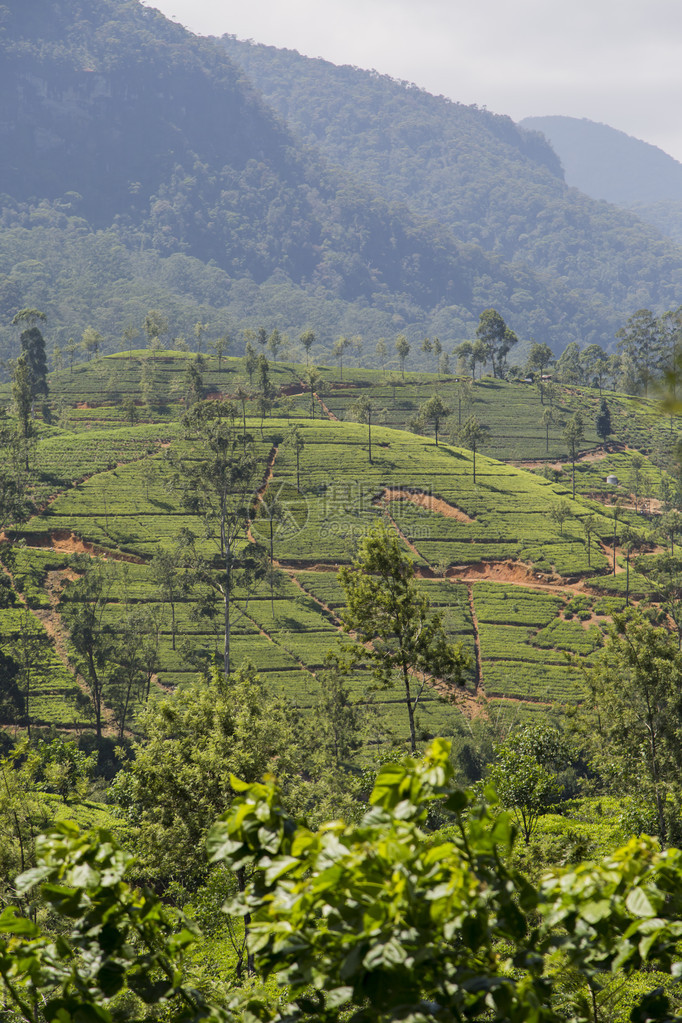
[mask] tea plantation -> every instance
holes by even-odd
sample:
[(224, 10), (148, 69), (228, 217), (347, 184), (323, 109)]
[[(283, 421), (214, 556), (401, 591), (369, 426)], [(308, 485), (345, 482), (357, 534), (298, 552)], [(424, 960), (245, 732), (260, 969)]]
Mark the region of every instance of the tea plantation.
[[(242, 544), (259, 541), (272, 557), (269, 576), (236, 594), (232, 626), (232, 664), (251, 662), (272, 691), (313, 714), (322, 696), (330, 653), (343, 657), (350, 641), (342, 629), (343, 592), (336, 570), (351, 561), (368, 526), (382, 517), (397, 534), (431, 606), (441, 612), (448, 636), (469, 654), (461, 689), (428, 679), (416, 712), (420, 740), (462, 732), (471, 716), (483, 715), (503, 728), (528, 716), (559, 714), (583, 698), (583, 674), (602, 642), (602, 628), (627, 600), (659, 596), (646, 571), (646, 556), (659, 550), (658, 524), (677, 482), (667, 469), (678, 425), (660, 417), (653, 402), (608, 395), (617, 441), (602, 449), (593, 425), (600, 395), (590, 389), (560, 388), (553, 396), (551, 424), (541, 420), (548, 401), (533, 385), (485, 379), (472, 384), (425, 374), (388, 379), (380, 371), (356, 370), (319, 370), (312, 381), (302, 365), (270, 365), (268, 401), (258, 399), (240, 360), (204, 358), (201, 371), (204, 400), (227, 399), (236, 434), (247, 433), (258, 463), (249, 531)], [(148, 698), (158, 700), (222, 656), (221, 607), (206, 582), (181, 590), (171, 603), (154, 572), (153, 559), (161, 549), (178, 559), (182, 536), (196, 535), (198, 552), (211, 557), (200, 506), (188, 511), (178, 484), (178, 459), (194, 465), (206, 456), (196, 429), (181, 419), (187, 410), (187, 367), (196, 361), (188, 354), (130, 352), (63, 370), (50, 376), (50, 422), (41, 422), (31, 452), (31, 484), (36, 514), (6, 530), (0, 557), (15, 594), (0, 609), (0, 648), (19, 659), (22, 629), (42, 636), (42, 651), (31, 668), (31, 721), (66, 729), (82, 728), (89, 717), (62, 612), (79, 597), (87, 564), (104, 563), (110, 576), (103, 621), (117, 633), (131, 612), (145, 612), (159, 642)], [(348, 689), (361, 710), (364, 743), (403, 742), (409, 731), (401, 690), (376, 687), (368, 670), (359, 665), (347, 674)], [(436, 446), (432, 428), (413, 422), (425, 400), (436, 391), (451, 411)], [(572, 497), (572, 470), (562, 432), (566, 419), (580, 409), (585, 426)], [(457, 423), (473, 413), (489, 428), (488, 436), (475, 456), (457, 444)], [(353, 420), (359, 396), (370, 399), (373, 425)], [(637, 536), (636, 553), (622, 547), (626, 529)], [(126, 722), (131, 729), (143, 701), (138, 695)]]

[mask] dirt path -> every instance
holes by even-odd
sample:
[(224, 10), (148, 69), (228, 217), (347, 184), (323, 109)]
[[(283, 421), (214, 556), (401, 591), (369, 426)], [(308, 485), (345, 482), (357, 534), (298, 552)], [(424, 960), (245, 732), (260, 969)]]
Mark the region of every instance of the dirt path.
[[(426, 572), (432, 575), (436, 575), (432, 567), (419, 551), (412, 541), (404, 534), (393, 517), (387, 512), (388, 501), (391, 499), (387, 496), (395, 491), (388, 490), (384, 490), (383, 495), (381, 495), (376, 503), (381, 504), (388, 515), (388, 518), (400, 538), (405, 544), (412, 554), (422, 562), (426, 562), (427, 567)], [(415, 567), (415, 574), (420, 575), (419, 569)]]
[(315, 397), (329, 420), (339, 422), (338, 418), (335, 414), (331, 412), (322, 399), (316, 392)]
[(386, 488), (378, 500), (384, 502), (405, 501), (430, 512), (437, 513), (447, 518), (452, 518), (464, 523), (470, 524), (476, 521), (460, 509), (440, 498), (422, 491), (414, 491), (402, 488), (394, 489)]
[(279, 449), (279, 445), (273, 445), (268, 455), (265, 472), (262, 484), (257, 493), (257, 500), (262, 501), (264, 497), (274, 473), (274, 465)]
[[(143, 557), (112, 549), (84, 540), (71, 531), (67, 530), (55, 530), (44, 534), (25, 534), (24, 538), (26, 546), (33, 549), (48, 549), (72, 554), (85, 553), (106, 560), (126, 562), (136, 564), (146, 564), (149, 560)], [(0, 542), (7, 540), (2, 534)]]
[[(563, 462), (559, 460), (553, 462), (535, 459), (536, 460), (512, 460), (510, 464), (516, 467), (531, 470), (535, 470), (542, 469), (546, 467), (556, 471), (561, 471), (563, 466), (570, 464), (570, 458)], [(592, 463), (605, 460), (609, 455), (626, 449), (620, 446), (616, 448), (612, 447), (605, 451), (601, 448), (587, 451), (581, 454), (576, 458), (576, 462)]]
[(568, 590), (584, 590), (584, 581), (570, 582), (557, 575), (550, 576), (536, 572), (526, 564), (510, 559), (497, 561), (483, 561), (461, 566), (453, 566), (448, 569), (446, 575), (448, 579), (457, 579), (467, 583), (482, 581), (490, 581), (515, 585), (526, 588), (545, 589), (561, 592)]
[(261, 636), (280, 649), (293, 659), (301, 670), (316, 678), (316, 673), (305, 665), (303, 661), (292, 651), (286, 646), (278, 640), (252, 617), (247, 611), (242, 610), (242, 614), (258, 631)]
[[(401, 540), (406, 544), (411, 553), (421, 561), (426, 562), (427, 568), (426, 570), (430, 576), (435, 575), (435, 573), (433, 569), (416, 547), (401, 530), (393, 517), (389, 515), (389, 520), (393, 526)], [(418, 569), (415, 569), (415, 574), (419, 574)]]
[(328, 605), (303, 585), (295, 573), (295, 570), (288, 568), (285, 570), (294, 584), (307, 596), (315, 602), (323, 611), (333, 625), (340, 630), (343, 625), (342, 621), (338, 614)]
[[(267, 459), (265, 471), (262, 483), (255, 495), (253, 506), (254, 512), (258, 505), (262, 503), (270, 483), (274, 474), (274, 465), (279, 449), (278, 445), (273, 445), (270, 451)], [(252, 526), (250, 523), (247, 529), (247, 539), (252, 543), (256, 543), (252, 531)]]

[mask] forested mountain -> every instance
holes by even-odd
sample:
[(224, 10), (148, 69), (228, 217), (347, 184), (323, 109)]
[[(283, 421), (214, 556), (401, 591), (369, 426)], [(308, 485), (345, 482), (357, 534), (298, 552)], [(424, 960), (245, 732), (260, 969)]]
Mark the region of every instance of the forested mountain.
[(571, 341), (608, 343), (631, 310), (645, 305), (657, 310), (677, 305), (681, 253), (635, 219), (566, 189), (557, 158), (541, 136), (520, 131), (510, 120), (428, 95), (404, 83), (230, 40), (202, 40), (134, 0), (10, 0), (0, 8), (0, 318), (0, 356), (15, 353), (17, 339), (7, 325), (18, 308), (32, 305), (48, 313), (48, 339), (64, 342), (90, 325), (104, 333), (105, 349), (116, 345), (126, 324), (141, 322), (148, 307), (164, 308), (172, 336), (186, 335), (198, 319), (220, 333), (263, 323), (294, 335), (311, 326), (326, 345), (342, 332), (391, 337), (404, 330), (413, 339), (435, 332), (448, 345), (471, 335), (482, 309), (495, 305), (523, 339), (543, 339), (559, 350)]
[[(393, 208), (344, 174), (328, 171), (317, 154), (305, 150), (254, 94), (217, 44), (199, 39), (136, 2), (122, 4), (107, 0), (30, 4), (15, 1), (2, 8), (2, 114), (0, 118), (0, 178), (4, 194), (0, 262), (0, 300), (5, 323), (22, 304), (44, 308), (58, 338), (80, 331), (89, 321), (109, 336), (121, 331), (126, 316), (139, 320), (145, 304), (164, 304), (182, 315), (175, 332), (183, 333), (201, 311), (188, 308), (194, 292), (221, 326), (250, 324), (253, 316), (292, 331), (311, 324), (322, 338), (331, 338), (340, 330), (390, 334), (405, 327), (428, 333), (437, 314), (443, 338), (465, 336), (490, 299), (488, 283), (495, 281), (501, 296), (529, 286), (549, 323), (557, 317), (559, 304), (540, 282), (529, 280), (475, 248), (460, 246), (443, 228)], [(220, 295), (216, 295), (216, 268), (223, 272)], [(198, 262), (178, 265), (179, 254)], [(5, 352), (12, 346), (5, 330)]]
[(563, 116), (527, 117), (520, 124), (530, 130), (542, 132), (549, 141), (561, 160), (568, 183), (589, 195), (632, 210), (678, 243), (682, 244), (682, 164), (659, 148), (601, 123)]
[[(643, 305), (657, 305), (665, 295), (677, 294), (680, 254), (634, 217), (587, 198), (565, 184), (559, 160), (540, 135), (522, 130), (509, 119), (430, 95), (415, 86), (353, 67), (337, 67), (323, 60), (306, 58), (293, 51), (257, 45), (225, 36), (221, 41), (232, 59), (239, 62), (254, 83), (304, 141), (316, 145), (329, 160), (356, 175), (391, 201), (403, 202), (418, 213), (433, 218), (460, 238), (515, 263), (560, 280), (575, 293), (564, 305), (564, 323), (578, 315), (577, 306), (591, 306), (587, 320), (599, 320), (603, 339), (608, 341), (608, 307), (621, 309)], [(531, 297), (522, 290), (510, 296), (509, 315), (535, 320)], [(540, 334), (547, 326), (536, 321), (533, 328)], [(493, 303), (499, 299), (492, 287)]]

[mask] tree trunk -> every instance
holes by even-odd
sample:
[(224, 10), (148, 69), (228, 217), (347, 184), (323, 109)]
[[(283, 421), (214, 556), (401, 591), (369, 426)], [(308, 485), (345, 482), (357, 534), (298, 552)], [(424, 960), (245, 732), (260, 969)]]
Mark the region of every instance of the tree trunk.
[(372, 462), (371, 434), (371, 407), (368, 411), (368, 439), (369, 455), (369, 459), (370, 465)]
[[(244, 925), (244, 940), (247, 953), (247, 972), (249, 976), (255, 976), (255, 971), (254, 956), (248, 949), (248, 941), (251, 918), (250, 913), (246, 913), (243, 917)], [(239, 893), (243, 894), (246, 890), (246, 881), (244, 868), (240, 868), (236, 873)], [(238, 966), (241, 967), (241, 958)]]
[(626, 607), (629, 603), (629, 570), (630, 552), (631, 551), (627, 550), (626, 555), (626, 593), (625, 597)]
[(416, 733), (414, 719), (414, 709), (412, 703), (410, 688), (409, 675), (407, 665), (403, 663), (402, 668), (406, 697), (405, 701), (407, 706), (410, 732), (411, 752), (416, 754)]
[(230, 578), (231, 568), (229, 547), (225, 548), (225, 569), (226, 575), (224, 593), (224, 672), (226, 676), (230, 674), (230, 642), (231, 638), (230, 629)]
[(91, 677), (92, 693), (92, 699), (96, 720), (96, 736), (98, 740), (101, 739), (101, 694), (99, 681), (94, 662), (92, 650), (87, 651)]

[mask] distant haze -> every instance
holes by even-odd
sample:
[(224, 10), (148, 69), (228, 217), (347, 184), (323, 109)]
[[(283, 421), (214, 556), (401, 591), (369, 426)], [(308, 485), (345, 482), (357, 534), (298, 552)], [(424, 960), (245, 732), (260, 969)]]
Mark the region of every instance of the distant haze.
[(524, 127), (542, 132), (550, 142), (562, 161), (566, 182), (593, 197), (622, 205), (668, 201), (682, 202), (682, 164), (661, 150), (605, 125), (588, 120), (563, 117), (531, 117), (521, 122)]
[(572, 4), (554, 4), (544, 0), (478, 0), (477, 4), (439, 0), (300, 0), (238, 0), (151, 0), (150, 4), (196, 33), (210, 35), (234, 34), (241, 38), (296, 50), (308, 56), (320, 56), (338, 64), (351, 64), (389, 74), (466, 104), (477, 104), (519, 120), (527, 116), (564, 115), (601, 122), (658, 146), (682, 162), (682, 131), (678, 111), (682, 82), (682, 3), (677, 0), (575, 0)]

